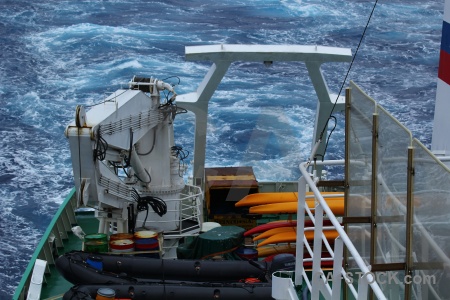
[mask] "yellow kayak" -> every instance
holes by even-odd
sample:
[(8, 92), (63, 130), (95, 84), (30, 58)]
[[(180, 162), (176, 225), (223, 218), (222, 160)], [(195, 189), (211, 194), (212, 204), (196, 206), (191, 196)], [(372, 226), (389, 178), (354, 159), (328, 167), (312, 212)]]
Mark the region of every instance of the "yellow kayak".
[[(258, 193), (250, 194), (246, 196), (235, 204), (236, 207), (241, 207), (261, 205), (277, 203), (294, 202), (298, 201), (298, 192), (280, 192), (278, 193)], [(342, 195), (342, 192), (322, 192), (321, 195)], [(335, 197), (326, 198), (328, 202), (328, 200), (336, 200), (343, 201), (343, 196), (337, 196)], [(313, 192), (307, 192), (306, 195), (309, 196), (313, 196)], [(306, 200), (309, 201), (314, 201), (313, 197)]]
[(285, 253), (295, 253), (296, 249), (295, 244), (285, 244), (283, 245), (270, 245), (263, 247), (261, 247), (257, 249), (258, 253), (258, 257), (265, 257), (276, 254)]
[[(267, 214), (290, 213), (297, 213), (298, 202), (286, 202), (284, 203), (277, 203), (269, 204), (254, 206), (249, 208), (249, 213), (254, 214)], [(340, 216), (344, 215), (344, 201), (341, 196), (341, 199), (337, 199), (329, 200), (331, 199), (326, 200), (327, 204), (335, 215)], [(312, 199), (308, 201), (308, 198), (306, 202), (309, 208), (315, 208), (315, 201)]]
[[(258, 248), (262, 246), (270, 244), (285, 243), (291, 243), (296, 242), (296, 240), (297, 234), (295, 230), (291, 230), (291, 231), (279, 233), (271, 236), (257, 245)], [(332, 240), (336, 239), (339, 235), (336, 230), (328, 230), (324, 231), (325, 236), (328, 240)], [(314, 239), (314, 232), (312, 231), (307, 231), (306, 230), (305, 235), (308, 241), (310, 241)]]
[(291, 226), (293, 227), (284, 227), (276, 228), (268, 230), (253, 238), (253, 241), (256, 241), (267, 238), (276, 234), (286, 232), (296, 231), (297, 227), (295, 226)]

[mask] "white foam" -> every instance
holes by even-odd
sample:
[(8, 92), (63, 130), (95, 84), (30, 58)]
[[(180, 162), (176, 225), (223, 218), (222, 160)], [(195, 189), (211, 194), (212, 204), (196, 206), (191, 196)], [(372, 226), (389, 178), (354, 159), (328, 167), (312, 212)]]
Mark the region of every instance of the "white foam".
[[(0, 236), (0, 259), (9, 273), (0, 273), (1, 293), (11, 294), (46, 224), (73, 184), (69, 152), (63, 132), (65, 126), (73, 117), (75, 105), (102, 101), (106, 90), (114, 91), (134, 75), (156, 76), (161, 79), (173, 75), (181, 76), (181, 85), (176, 87), (178, 94), (195, 91), (210, 67), (210, 63), (184, 61), (184, 46), (215, 43), (268, 44), (321, 44), (355, 49), (373, 4), (369, 1), (267, 0), (247, 1), (239, 0), (203, 3), (179, 2), (175, 5), (164, 2), (152, 2), (153, 10), (134, 9), (148, 3), (117, 0), (99, 3), (95, 1), (59, 2), (43, 0), (36, 4), (33, 11), (17, 2), (7, 3), (0, 16), (15, 33), (6, 37), (15, 42), (0, 49), (6, 53), (11, 49), (10, 58), (0, 63), (0, 116), (6, 120), (0, 129), (2, 150), (0, 157), (0, 175), (4, 180), (0, 194), (2, 201), (0, 216), (3, 224), (8, 224)], [(309, 156), (316, 103), (309, 81), (302, 80), (303, 65), (274, 63), (270, 69), (261, 68), (261, 63), (236, 63), (231, 66), (210, 104), (210, 126), (208, 130), (207, 166), (232, 166), (253, 165), (258, 180), (298, 180), (298, 164)], [(381, 3), (378, 7), (349, 77), (406, 123), (420, 139), (431, 139), (431, 124), (442, 18), (442, 7), (432, 1)], [(193, 151), (194, 117), (191, 113), (177, 116), (175, 138), (186, 150)], [(342, 82), (347, 66), (332, 64), (323, 68), (331, 89), (336, 92)], [(342, 151), (337, 140), (341, 138), (338, 128), (330, 144), (329, 154), (340, 156)], [(247, 131), (238, 125), (243, 119), (249, 127)], [(21, 81), (32, 76), (36, 80)], [(414, 88), (421, 91), (417, 98)], [(271, 153), (278, 147), (280, 154)], [(277, 145), (270, 145), (274, 141), (282, 141)], [(20, 67), (27, 65), (26, 73)], [(223, 14), (236, 11), (232, 16)], [(117, 9), (122, 9), (117, 19)]]

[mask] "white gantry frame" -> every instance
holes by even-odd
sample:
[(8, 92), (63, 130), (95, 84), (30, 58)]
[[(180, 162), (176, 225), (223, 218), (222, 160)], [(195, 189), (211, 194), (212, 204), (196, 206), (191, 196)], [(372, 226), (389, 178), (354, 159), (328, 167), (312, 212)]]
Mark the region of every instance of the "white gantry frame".
[[(320, 68), (323, 63), (334, 62), (350, 62), (352, 57), (351, 49), (319, 46), (291, 45), (238, 45), (222, 44), (220, 45), (197, 46), (185, 47), (186, 59), (192, 61), (212, 61), (212, 66), (195, 92), (177, 95), (177, 103), (195, 114), (195, 136), (193, 173), (194, 183), (198, 185), (203, 184), (208, 110), (208, 105), (211, 98), (231, 64), (236, 61), (268, 62), (281, 61), (296, 61), (305, 63), (310, 78), (318, 98), (317, 110), (313, 140), (313, 144), (317, 141), (321, 130), (325, 126), (337, 96), (330, 93), (328, 86)], [(342, 96), (336, 105), (336, 109), (343, 109), (344, 101)], [(325, 146), (322, 142), (317, 151), (322, 152)], [(322, 139), (326, 139), (327, 133)]]

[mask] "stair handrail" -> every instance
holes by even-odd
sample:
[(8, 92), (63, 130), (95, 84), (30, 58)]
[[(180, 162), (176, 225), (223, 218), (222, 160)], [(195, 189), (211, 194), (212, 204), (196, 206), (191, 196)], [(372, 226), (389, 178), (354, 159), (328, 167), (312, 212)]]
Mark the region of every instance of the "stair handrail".
[[(299, 180), (298, 205), (298, 210), (297, 214), (298, 220), (298, 233), (297, 239), (300, 243), (297, 247), (297, 257), (303, 258), (303, 235), (304, 226), (305, 212), (309, 210), (305, 198), (307, 184), (315, 196), (318, 204), (315, 208), (314, 214), (315, 232), (314, 241), (315, 239), (314, 249), (321, 249), (322, 240), (324, 237), (322, 230), (323, 224), (323, 214), (325, 213), (339, 235), (336, 240), (340, 240), (346, 248), (356, 264), (363, 274), (358, 283), (358, 299), (365, 299), (367, 296), (367, 284), (371, 288), (375, 296), (379, 299), (387, 299), (377, 282), (370, 266), (366, 264), (351, 240), (321, 194), (308, 170), (310, 166), (310, 162), (302, 162), (299, 167), (302, 175)], [(323, 273), (320, 265), (321, 257), (313, 257), (313, 284), (315, 280), (316, 285), (311, 285), (313, 299), (319, 296), (318, 289), (322, 288), (320, 277)], [(305, 274), (302, 259), (299, 259), (296, 264), (296, 274)], [(329, 165), (343, 165), (345, 160), (336, 160), (332, 161), (324, 161), (320, 164)], [(303, 276), (295, 276), (295, 285), (302, 284)], [(331, 298), (335, 300), (337, 295), (333, 295), (329, 290)], [(335, 253), (330, 253), (333, 257)], [(341, 264), (341, 273), (343, 269)], [(340, 295), (340, 288), (338, 290)]]

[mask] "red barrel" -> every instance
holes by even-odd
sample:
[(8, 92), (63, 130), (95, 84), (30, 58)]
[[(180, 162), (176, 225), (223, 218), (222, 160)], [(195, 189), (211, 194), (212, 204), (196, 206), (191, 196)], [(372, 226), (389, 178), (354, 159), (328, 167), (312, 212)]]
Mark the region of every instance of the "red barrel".
[(132, 252), (134, 251), (135, 247), (135, 243), (133, 240), (129, 239), (121, 239), (117, 240), (111, 240), (110, 243), (109, 242), (111, 252), (121, 253)]
[(132, 233), (115, 233), (117, 234), (112, 234), (110, 237), (110, 241), (117, 240), (133, 240), (134, 236)]

